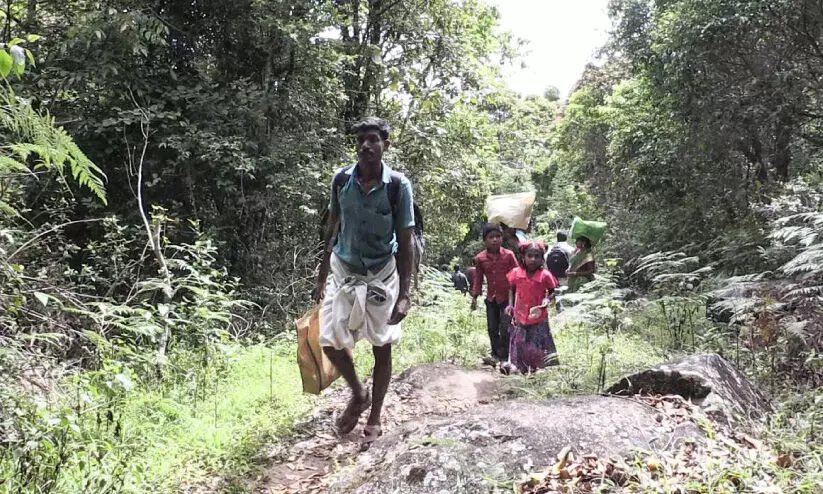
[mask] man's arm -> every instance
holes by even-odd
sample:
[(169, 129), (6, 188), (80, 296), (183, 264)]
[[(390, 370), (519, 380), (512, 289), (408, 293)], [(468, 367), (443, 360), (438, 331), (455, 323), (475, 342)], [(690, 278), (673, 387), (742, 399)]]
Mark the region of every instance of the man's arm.
[(329, 212), (324, 230), (323, 252), (318, 274), (317, 284), (311, 296), (315, 302), (320, 302), (324, 297), (327, 278), (330, 270), (330, 260), (340, 228), (340, 208), (337, 188), (335, 186), (335, 180), (337, 176), (336, 174), (332, 180), (328, 210)]
[(471, 292), (472, 298), (470, 309), (472, 311), (477, 308), (477, 299), (482, 292), (482, 288), (484, 273), (482, 265), (482, 262), (478, 262), (477, 258), (475, 258), (474, 263), (475, 269), (475, 273), (472, 282)]
[(398, 272), (400, 280), (400, 287), (399, 298), (408, 298), (410, 289), (411, 278), (413, 259), (412, 228), (406, 228), (398, 231)]
[(406, 228), (397, 231), (398, 243), (398, 271), (400, 288), (398, 298), (388, 324), (397, 324), (403, 320), (407, 315), (410, 308), (409, 294), (411, 277), (413, 256), (412, 251), (413, 247), (412, 242), (412, 228)]
[(339, 229), (339, 225), (340, 217), (339, 212), (330, 211), (325, 227), (324, 236), (324, 248), (318, 274), (317, 284), (313, 293), (313, 298), (316, 303), (322, 300), (325, 294), (325, 288), (327, 279), (330, 269), (330, 258), (334, 248), (335, 242)]
[(397, 199), (395, 218), (395, 234), (398, 245), (398, 271), (400, 288), (398, 298), (388, 324), (398, 324), (406, 317), (410, 309), (409, 294), (414, 257), (413, 248), (413, 228), (415, 224), (413, 208), (413, 192), (411, 183), (404, 176), (400, 183), (400, 193)]
[(484, 275), (483, 267), (481, 261), (479, 263), (475, 257), (474, 267), (475, 265), (475, 273), (472, 282), (471, 292), (473, 299), (479, 297), (482, 293), (482, 287)]

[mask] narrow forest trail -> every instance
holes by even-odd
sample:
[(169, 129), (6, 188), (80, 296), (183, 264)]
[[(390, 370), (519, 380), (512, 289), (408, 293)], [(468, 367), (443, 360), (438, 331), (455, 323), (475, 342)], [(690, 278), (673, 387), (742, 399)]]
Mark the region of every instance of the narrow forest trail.
[[(254, 492), (266, 494), (318, 493), (327, 491), (336, 472), (355, 463), (363, 450), (362, 433), (368, 413), (362, 415), (357, 427), (350, 434), (338, 435), (334, 424), (335, 420), (344, 410), (350, 397), (350, 392), (341, 379), (333, 389), (326, 390), (313, 410), (293, 426), (293, 437), (269, 445), (261, 454), (266, 465), (254, 486)], [(497, 369), (482, 365), (478, 356), (476, 367), (463, 367), (451, 363), (437, 362), (420, 364), (407, 369), (394, 376), (385, 399), (382, 419), (384, 436), (406, 424), (417, 422), (428, 417), (448, 417), (467, 412), (478, 406), (504, 399), (512, 385)], [(562, 331), (573, 311), (553, 315), (552, 327), (555, 335)], [(371, 380), (367, 378), (365, 384), (371, 387)]]
[[(357, 427), (349, 434), (338, 436), (335, 431), (334, 418), (344, 410), (350, 393), (347, 387), (340, 386), (324, 395), (320, 404), (301, 422), (295, 425), (295, 436), (293, 440), (273, 445), (267, 456), (273, 461), (266, 469), (255, 492), (270, 494), (315, 493), (326, 492), (335, 471), (355, 462), (362, 447), (361, 436), (367, 413), (363, 414)], [(409, 369), (393, 379), (384, 404), (383, 419), (384, 433), (390, 432), (403, 424), (431, 416), (448, 416), (469, 411), (472, 407), (500, 399), (505, 388), (501, 377), (491, 368), (472, 370), (449, 364), (438, 363), (423, 365)]]
[[(318, 405), (294, 426), (291, 440), (271, 444), (263, 454), (268, 463), (255, 488), (255, 492), (269, 494), (315, 493), (326, 492), (336, 471), (355, 463), (363, 449), (362, 434), (368, 413), (362, 415), (357, 427), (350, 433), (342, 436), (337, 434), (334, 421), (344, 410), (350, 397), (350, 390), (341, 380), (336, 387), (324, 392)], [(385, 435), (409, 423), (419, 421), (427, 417), (447, 417), (470, 411), (475, 407), (506, 398), (506, 390), (512, 386), (495, 368), (483, 366), (478, 358), (477, 367), (471, 368), (440, 362), (417, 365), (394, 376), (385, 399), (383, 413), (383, 431)], [(556, 336), (567, 323), (570, 312), (553, 316), (553, 331)], [(368, 378), (365, 385), (370, 386), (372, 382)]]

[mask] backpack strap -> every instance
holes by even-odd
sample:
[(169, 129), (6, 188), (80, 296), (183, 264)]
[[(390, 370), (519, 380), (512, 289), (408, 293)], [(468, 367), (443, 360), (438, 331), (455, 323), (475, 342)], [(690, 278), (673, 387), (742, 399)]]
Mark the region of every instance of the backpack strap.
[(339, 192), (346, 184), (350, 177), (347, 172), (357, 165), (351, 165), (340, 170), (334, 175), (332, 183), (333, 189), (333, 193), (339, 196)]
[(400, 193), (402, 176), (399, 172), (392, 171), (391, 176), (391, 180), (389, 184), (387, 190), (388, 199), (392, 208), (392, 212), (396, 222), (398, 203)]

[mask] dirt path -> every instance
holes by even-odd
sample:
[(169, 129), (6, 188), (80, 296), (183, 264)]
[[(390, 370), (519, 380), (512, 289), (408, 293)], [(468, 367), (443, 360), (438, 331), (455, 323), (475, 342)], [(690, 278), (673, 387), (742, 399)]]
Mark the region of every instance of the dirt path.
[[(275, 460), (266, 470), (257, 489), (261, 493), (324, 493), (330, 484), (332, 474), (341, 468), (354, 463), (361, 449), (362, 430), (367, 414), (363, 414), (358, 427), (351, 433), (338, 438), (333, 425), (335, 417), (342, 412), (349, 397), (349, 389), (342, 387), (325, 395), (322, 403), (303, 422), (296, 425), (296, 440), (288, 444), (275, 445), (268, 455)], [(451, 364), (436, 364), (411, 368), (393, 380), (385, 401), (383, 416), (383, 432), (389, 432), (407, 422), (427, 416), (447, 416), (466, 411), (479, 404), (489, 403), (501, 397), (503, 386), (498, 374), (490, 370), (467, 370)]]

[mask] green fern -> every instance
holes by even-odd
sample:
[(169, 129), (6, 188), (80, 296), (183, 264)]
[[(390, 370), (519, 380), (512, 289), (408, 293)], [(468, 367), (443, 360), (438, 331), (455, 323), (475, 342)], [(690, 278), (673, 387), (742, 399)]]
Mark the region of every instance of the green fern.
[(808, 364), (808, 351), (818, 352), (820, 347), (820, 336), (822, 329), (819, 316), (820, 305), (823, 300), (823, 214), (818, 211), (808, 211), (800, 213), (795, 212), (773, 220), (770, 238), (773, 244), (769, 249), (780, 262), (774, 270), (726, 279), (722, 287), (711, 294), (715, 301), (712, 305), (713, 310), (730, 314), (730, 323), (743, 323), (738, 328), (746, 327), (749, 338), (762, 338), (774, 347), (764, 351), (778, 354), (778, 358), (771, 356), (767, 363), (774, 369), (777, 362), (807, 362), (796, 369), (798, 377), (808, 378), (808, 372), (819, 372)]
[(695, 256), (688, 256), (682, 252), (668, 251), (670, 252), (657, 252), (631, 261), (627, 266), (630, 271), (630, 278), (637, 284), (641, 284), (663, 293), (689, 292), (711, 273), (713, 268), (709, 266), (698, 267), (701, 260)]
[(821, 286), (823, 279), (823, 233), (823, 212), (809, 212), (789, 216), (780, 219), (776, 222), (777, 227), (772, 235), (773, 240), (795, 247), (796, 251), (795, 256), (780, 268), (780, 272), (794, 279), (797, 283), (789, 288), (786, 297), (796, 299), (821, 299)]
[(82, 151), (63, 128), (56, 126), (54, 118), (47, 114), (43, 115), (38, 113), (26, 102), (18, 99), (11, 90), (7, 88), (0, 109), (0, 127), (10, 143), (1, 146), (7, 151), (0, 159), (0, 178), (4, 178), (13, 173), (33, 173), (26, 163), (35, 159), (33, 170), (45, 169), (57, 171), (65, 182), (65, 173), (67, 168), (73, 179), (80, 185), (87, 188), (103, 203), (107, 203), (104, 183), (105, 175)]
[(24, 164), (8, 156), (0, 156), (0, 174), (19, 173), (32, 174), (31, 170)]

